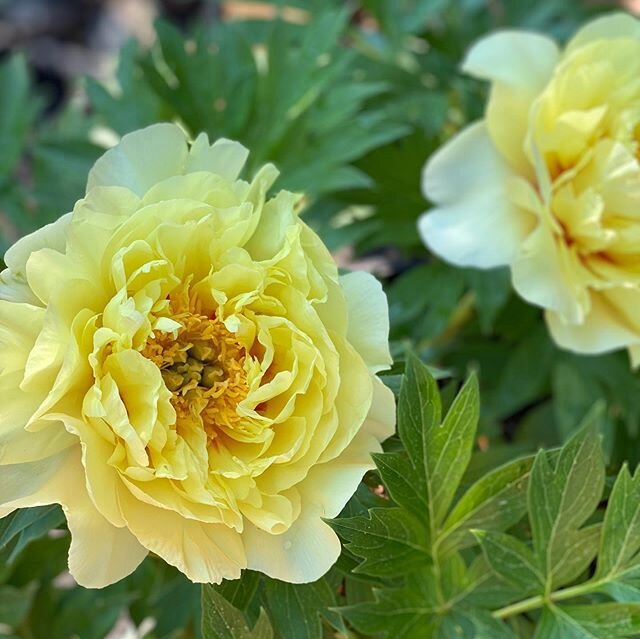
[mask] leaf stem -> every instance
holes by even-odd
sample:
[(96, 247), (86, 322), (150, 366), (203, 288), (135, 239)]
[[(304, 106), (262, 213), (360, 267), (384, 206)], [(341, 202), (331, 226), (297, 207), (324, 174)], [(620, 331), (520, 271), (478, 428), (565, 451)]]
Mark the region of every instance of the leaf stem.
[(497, 610), (492, 613), (493, 618), (503, 619), (532, 610), (539, 608), (548, 603), (561, 601), (586, 594), (597, 590), (608, 581), (605, 580), (598, 580), (562, 589), (551, 593), (547, 596), (539, 595), (528, 598)]

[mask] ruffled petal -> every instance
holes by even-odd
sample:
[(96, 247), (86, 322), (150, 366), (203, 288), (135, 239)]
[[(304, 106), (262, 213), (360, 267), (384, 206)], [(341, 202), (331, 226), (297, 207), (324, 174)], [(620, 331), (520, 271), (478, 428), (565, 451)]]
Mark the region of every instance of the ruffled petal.
[(140, 197), (153, 185), (169, 177), (182, 174), (188, 155), (187, 140), (182, 130), (174, 124), (162, 123), (152, 125), (124, 136), (116, 146), (110, 149), (96, 161), (88, 176), (87, 191), (99, 186), (119, 186), (127, 188)]
[(54, 222), (49, 224), (22, 238), (9, 248), (5, 254), (4, 259), (6, 265), (14, 275), (24, 277), (26, 273), (26, 264), (31, 254), (43, 248), (49, 248), (61, 253), (65, 253), (66, 240), (68, 228), (71, 221), (72, 213), (67, 213)]
[(389, 320), (387, 300), (381, 285), (371, 274), (363, 272), (354, 272), (339, 278), (347, 302), (348, 312), (348, 326), (347, 339), (364, 360), (370, 371), (374, 373), (389, 368), (392, 362), (388, 344), (389, 330)]
[(497, 152), (488, 136), (484, 123), (476, 123), (465, 129), (435, 154), (428, 163), (423, 174), (423, 188), (426, 196), (439, 206), (420, 217), (418, 227), (423, 240), (432, 251), (448, 261), (458, 265), (488, 268), (509, 264), (534, 223), (535, 217), (511, 205), (508, 193), (510, 171)]
[(248, 156), (248, 150), (239, 143), (222, 138), (217, 140), (212, 146), (206, 134), (201, 133), (196, 139), (191, 147), (187, 163), (186, 172), (206, 171), (220, 176), (229, 181), (235, 181), (239, 176)]

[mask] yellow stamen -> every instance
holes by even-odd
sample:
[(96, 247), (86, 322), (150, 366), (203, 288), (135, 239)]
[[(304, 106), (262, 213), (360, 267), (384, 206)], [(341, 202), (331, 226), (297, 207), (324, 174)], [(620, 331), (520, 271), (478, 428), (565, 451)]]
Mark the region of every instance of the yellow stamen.
[(237, 404), (247, 396), (248, 388), (244, 364), (246, 356), (245, 350), (217, 316), (204, 315), (198, 303), (189, 297), (187, 286), (169, 296), (169, 316), (182, 325), (176, 332), (155, 331), (146, 342), (142, 354), (158, 366), (167, 387), (173, 393), (172, 402), (177, 414), (177, 426), (186, 423), (201, 423), (212, 440), (218, 435), (220, 427), (233, 428), (240, 420), (237, 410)]

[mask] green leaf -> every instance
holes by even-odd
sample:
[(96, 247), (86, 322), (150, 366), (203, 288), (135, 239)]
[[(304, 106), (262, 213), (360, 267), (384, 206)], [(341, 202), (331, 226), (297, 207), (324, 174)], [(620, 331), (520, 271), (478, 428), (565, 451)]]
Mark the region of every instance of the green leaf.
[(0, 520), (0, 549), (9, 548), (7, 562), (12, 562), (29, 542), (43, 536), (52, 529), (60, 526), (66, 520), (59, 506), (52, 506), (44, 506), (18, 510)]
[(265, 611), (261, 610), (258, 620), (252, 630), (248, 627), (245, 615), (225, 599), (213, 586), (206, 585), (202, 586), (202, 633), (203, 639), (273, 639), (273, 630)]
[(584, 569), (591, 559), (576, 553), (576, 547), (594, 537), (592, 531), (579, 530), (597, 506), (601, 498), (604, 484), (604, 465), (600, 443), (592, 420), (588, 420), (587, 425), (575, 434), (563, 448), (556, 462), (551, 461), (547, 453), (541, 451), (537, 456), (533, 466), (528, 492), (529, 515), (533, 537), (534, 552), (539, 568), (545, 576), (546, 589), (564, 585), (579, 568)]
[(445, 522), (443, 534), (446, 538), (445, 548), (453, 546), (460, 548), (476, 542), (470, 531), (476, 529), (499, 531), (505, 530), (517, 522), (525, 515), (527, 507), (526, 500), (528, 482), (534, 458), (517, 459), (489, 472), (474, 483), (460, 499)]
[(545, 582), (544, 576), (540, 571), (533, 553), (529, 547), (521, 541), (510, 535), (494, 532), (475, 531), (488, 563), (497, 575), (517, 588), (522, 595), (532, 594), (543, 590)]
[(445, 562), (442, 566), (442, 574), (438, 576), (432, 569), (410, 575), (403, 587), (374, 590), (375, 601), (368, 601), (340, 608), (341, 612), (356, 629), (368, 636), (381, 634), (388, 639), (450, 639), (457, 637), (503, 639), (514, 639), (513, 635), (501, 621), (493, 618), (485, 611), (471, 606), (462, 599), (457, 606), (439, 604), (439, 588), (447, 599), (469, 588), (461, 559), (457, 558)]
[(410, 355), (407, 361), (406, 374), (401, 390), (398, 411), (398, 431), (420, 479), (420, 488), (426, 492), (431, 526), (436, 527), (444, 520), (471, 456), (479, 409), (478, 387), (475, 375), (470, 378), (454, 401), (444, 421), (440, 423), (440, 401), (436, 383), (424, 365), (415, 356)]
[(577, 606), (563, 606), (553, 605), (545, 608), (541, 621), (536, 630), (535, 639), (614, 639), (632, 637), (637, 637), (640, 632), (640, 604), (626, 604), (606, 603)]
[(363, 633), (371, 635), (381, 633), (390, 639), (428, 639), (435, 636), (434, 631), (436, 627), (435, 620), (437, 616), (438, 604), (436, 596), (436, 580), (431, 570), (429, 572), (409, 578), (405, 587), (396, 589), (375, 590), (375, 602), (365, 602), (341, 608), (341, 612), (356, 629)]
[(224, 580), (216, 589), (224, 598), (227, 601), (240, 610), (246, 611), (250, 605), (259, 587), (261, 575), (254, 571), (244, 570), (240, 579), (230, 580)]
[(640, 568), (638, 553), (640, 549), (640, 466), (632, 477), (626, 464), (619, 473), (610, 496), (605, 515), (596, 572), (594, 579), (602, 581), (619, 581), (623, 582), (628, 579), (633, 580), (635, 585), (640, 583), (637, 578), (637, 573)]
[(0, 586), (0, 624), (5, 624), (12, 628), (16, 628), (21, 625), (28, 613), (32, 605), (34, 596), (37, 589), (37, 583), (32, 583), (22, 588), (17, 588), (10, 585), (6, 585)]
[(321, 579), (315, 582), (307, 584), (290, 584), (268, 578), (265, 591), (269, 615), (272, 620), (278, 636), (284, 639), (291, 637), (303, 639), (321, 639), (322, 635), (321, 616), (328, 617), (334, 622), (339, 622), (339, 617), (336, 613), (328, 611), (336, 602), (335, 592), (326, 579)]
[(348, 544), (347, 548), (357, 556), (363, 558), (364, 562), (354, 570), (375, 576), (398, 576), (419, 568), (429, 559), (430, 549), (425, 528), (412, 514), (399, 508), (375, 508), (370, 510), (368, 517), (339, 518), (330, 522), (332, 526)]
[(10, 57), (0, 65), (0, 79), (3, 89), (2, 98), (0, 102), (0, 145), (2, 152), (0, 159), (0, 183), (10, 177), (23, 152), (26, 142), (28, 133), (39, 108), (39, 100), (33, 98), (31, 94), (30, 82), (26, 63), (23, 57), (14, 55)]
[(511, 282), (509, 270), (504, 268), (490, 270), (466, 269), (465, 274), (468, 283), (474, 294), (474, 300), (481, 329), (484, 334), (489, 334), (499, 313), (506, 303), (511, 292)]

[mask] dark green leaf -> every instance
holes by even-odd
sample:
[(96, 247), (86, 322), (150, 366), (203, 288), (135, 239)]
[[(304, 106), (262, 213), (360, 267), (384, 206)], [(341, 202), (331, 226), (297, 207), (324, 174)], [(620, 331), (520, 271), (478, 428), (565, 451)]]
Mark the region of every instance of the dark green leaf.
[(348, 542), (347, 549), (365, 560), (355, 571), (375, 576), (398, 576), (419, 568), (428, 560), (430, 550), (424, 526), (409, 513), (399, 508), (375, 508), (370, 510), (368, 517), (341, 518), (332, 521), (330, 525)]

